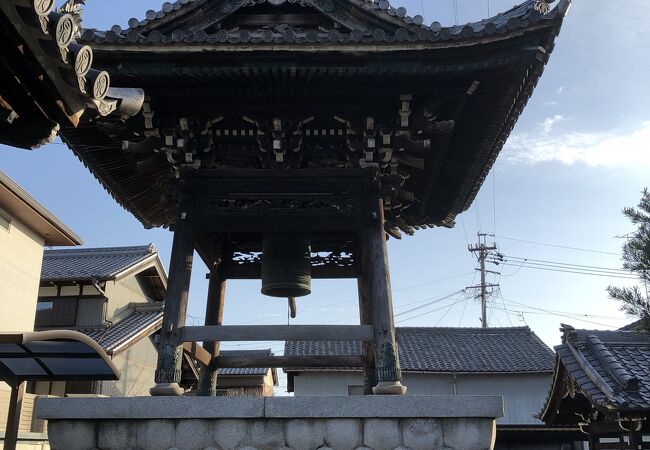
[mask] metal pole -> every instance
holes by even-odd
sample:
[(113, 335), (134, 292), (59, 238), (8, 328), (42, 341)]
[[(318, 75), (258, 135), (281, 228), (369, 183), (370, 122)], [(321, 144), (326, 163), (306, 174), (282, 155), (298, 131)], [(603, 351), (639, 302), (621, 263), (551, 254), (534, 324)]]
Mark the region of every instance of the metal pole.
[(12, 387), (8, 412), (7, 423), (5, 433), (4, 450), (15, 450), (17, 445), (19, 427), (22, 410), (23, 397), (25, 390), (26, 382), (22, 382), (18, 386)]

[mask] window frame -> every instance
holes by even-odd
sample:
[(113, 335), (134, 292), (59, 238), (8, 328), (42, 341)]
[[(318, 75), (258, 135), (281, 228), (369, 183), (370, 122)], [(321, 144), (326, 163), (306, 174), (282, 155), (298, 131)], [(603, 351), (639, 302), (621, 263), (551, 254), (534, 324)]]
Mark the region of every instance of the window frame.
[[(9, 233), (11, 229), (13, 221), (13, 217), (4, 210), (4, 209), (0, 208), (0, 229), (4, 230)], [(6, 228), (3, 224), (3, 221), (6, 221), (7, 225)]]
[[(77, 321), (77, 316), (79, 304), (79, 296), (44, 296), (42, 297), (38, 297), (36, 307), (36, 312), (34, 322), (35, 329), (66, 328), (72, 328), (76, 327)], [(54, 304), (58, 301), (74, 302), (74, 314), (72, 314), (72, 323), (68, 324), (56, 324), (52, 323), (48, 324), (41, 324), (38, 320), (38, 307), (39, 303), (52, 302), (52, 311), (54, 311)]]

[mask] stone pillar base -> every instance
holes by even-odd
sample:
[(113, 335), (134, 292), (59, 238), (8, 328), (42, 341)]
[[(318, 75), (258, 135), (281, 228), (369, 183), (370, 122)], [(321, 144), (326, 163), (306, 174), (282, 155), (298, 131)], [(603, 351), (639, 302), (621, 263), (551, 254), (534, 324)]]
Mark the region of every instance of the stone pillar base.
[(402, 385), (401, 381), (397, 381), (393, 382), (379, 382), (373, 389), (373, 393), (376, 395), (405, 395), (407, 391), (407, 387)]
[(159, 383), (150, 389), (150, 395), (155, 396), (179, 396), (183, 395), (184, 391), (177, 383)]
[(495, 436), (495, 419), (503, 415), (502, 397), (464, 396), (431, 397), (371, 396), (351, 396), (347, 397), (277, 397), (273, 398), (215, 397), (66, 398), (62, 399), (42, 398), (37, 401), (37, 418), (49, 420), (48, 433), (52, 450), (285, 450), (493, 450)]

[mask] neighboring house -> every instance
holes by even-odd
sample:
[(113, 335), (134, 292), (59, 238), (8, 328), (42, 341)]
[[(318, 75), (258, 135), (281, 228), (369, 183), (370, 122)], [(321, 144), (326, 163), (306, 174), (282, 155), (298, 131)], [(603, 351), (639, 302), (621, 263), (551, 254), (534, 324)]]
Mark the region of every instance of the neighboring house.
[[(44, 246), (72, 246), (81, 244), (81, 240), (78, 236), (5, 174), (0, 171), (0, 332), (33, 332)], [(32, 434), (32, 412), (34, 396), (28, 394), (24, 396), (19, 435), (19, 449), (41, 448), (43, 436)], [(4, 383), (0, 383), (0, 432), (4, 434), (6, 423), (10, 388)], [(32, 446), (27, 443), (32, 442)]]
[[(503, 395), (505, 416), (497, 421), (497, 449), (562, 450), (574, 448), (576, 430), (550, 429), (533, 416), (541, 409), (551, 383), (554, 364), (554, 353), (528, 327), (508, 328), (398, 328), (397, 337), (404, 385), (408, 387), (407, 395)], [(350, 395), (363, 393), (361, 368), (340, 369), (287, 369), (288, 390), (297, 396)], [(320, 341), (314, 342), (299, 341), (285, 343), (285, 356), (330, 355), (358, 355), (361, 351), (359, 342)]]
[(650, 449), (650, 373), (650, 334), (625, 331), (578, 330), (568, 325), (562, 325), (562, 344), (556, 347), (557, 356), (552, 388), (540, 416), (549, 425), (567, 424), (580, 427), (589, 441), (590, 450), (621, 449)]
[(0, 171), (0, 332), (24, 332), (33, 330), (44, 246), (68, 246), (81, 245), (81, 240), (78, 236), (5, 174)]
[[(278, 385), (277, 368), (219, 368), (217, 371), (217, 396), (263, 396), (265, 397), (274, 395), (274, 387)], [(263, 350), (226, 350), (220, 351), (220, 355), (225, 356), (273, 356), (271, 349), (265, 349)], [(183, 384), (195, 387), (199, 376), (198, 371), (192, 373), (184, 369), (183, 380)]]
[(157, 347), (152, 336), (161, 328), (163, 301), (167, 283), (166, 274), (154, 245), (134, 247), (95, 248), (45, 251), (38, 300), (35, 325), (36, 330), (61, 328), (78, 330), (95, 339), (111, 357), (121, 373), (121, 380), (113, 382), (39, 382), (30, 384), (28, 391), (36, 394), (61, 396), (75, 395), (139, 396), (148, 394), (153, 382), (157, 358)]

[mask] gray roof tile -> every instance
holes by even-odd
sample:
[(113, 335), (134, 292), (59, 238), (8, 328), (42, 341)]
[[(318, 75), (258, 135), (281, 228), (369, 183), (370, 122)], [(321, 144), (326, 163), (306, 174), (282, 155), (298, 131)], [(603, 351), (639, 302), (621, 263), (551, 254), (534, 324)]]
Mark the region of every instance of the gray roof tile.
[[(503, 328), (397, 328), (397, 335), (400, 362), (403, 372), (450, 372), (505, 373), (552, 372), (554, 367), (554, 352), (527, 327)], [(358, 355), (361, 351), (359, 342), (320, 341), (312, 342), (301, 341), (293, 342), (285, 342), (284, 354), (288, 356), (325, 355)]]
[[(218, 375), (231, 376), (265, 376), (271, 368), (220, 368), (216, 371)], [(228, 350), (220, 351), (220, 355), (227, 356), (269, 356), (273, 355), (271, 349), (267, 349), (263, 350)]]
[(41, 281), (88, 280), (94, 278), (101, 280), (112, 279), (117, 275), (147, 258), (157, 253), (155, 245), (150, 244), (145, 246), (74, 249), (58, 250), (45, 250), (44, 255), (41, 276)]
[(119, 321), (107, 327), (88, 328), (78, 330), (90, 337), (101, 345), (106, 352), (110, 354), (130, 343), (150, 335), (159, 329), (162, 325), (163, 312), (161, 304), (160, 308), (151, 310), (142, 311), (134, 310), (131, 314)]
[(594, 406), (618, 410), (650, 410), (650, 334), (625, 331), (579, 330), (565, 326), (564, 331), (563, 344), (556, 347), (558, 359), (575, 385)]
[[(367, 6), (380, 17), (384, 15), (400, 18), (404, 26), (396, 30), (394, 34), (374, 34), (377, 30), (355, 30), (350, 33), (333, 30), (329, 32), (318, 32), (315, 39), (320, 43), (360, 41), (370, 43), (404, 41), (429, 41), (433, 42), (463, 39), (474, 39), (505, 32), (534, 26), (543, 21), (554, 21), (566, 13), (571, 0), (561, 0), (559, 5), (543, 16), (534, 7), (543, 0), (527, 0), (505, 12), (484, 20), (469, 24), (443, 27), (436, 21), (429, 26), (422, 24), (421, 16), (409, 17), (404, 8), (395, 9), (385, 0), (369, 2)], [(171, 9), (158, 11), (149, 10), (143, 20), (133, 18), (129, 20), (129, 30), (123, 30), (117, 26), (108, 31), (84, 30), (82, 39), (86, 41), (132, 44), (169, 44), (177, 41), (170, 36), (164, 36), (157, 30), (147, 32), (143, 27), (183, 8), (205, 7), (202, 3), (190, 4), (195, 2), (176, 2)], [(257, 43), (269, 41), (263, 36), (264, 30), (241, 30), (229, 31), (224, 29), (213, 35), (208, 35), (202, 30), (195, 31), (185, 30), (183, 41), (188, 44), (205, 42), (214, 43)], [(309, 35), (302, 30), (288, 30), (271, 33), (270, 41), (274, 43), (304, 43), (311, 42)], [(241, 5), (254, 4), (258, 0), (241, 1)]]

